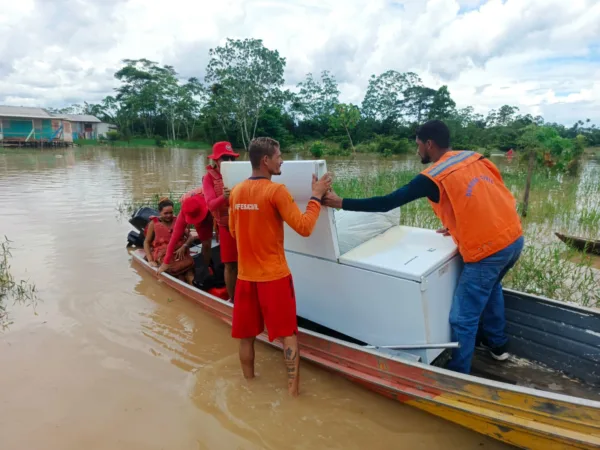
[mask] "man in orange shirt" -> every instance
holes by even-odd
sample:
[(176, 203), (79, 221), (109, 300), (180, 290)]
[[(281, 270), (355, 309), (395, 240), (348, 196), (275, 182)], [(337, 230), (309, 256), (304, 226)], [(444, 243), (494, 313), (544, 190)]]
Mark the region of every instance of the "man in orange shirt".
[(235, 292), (232, 333), (233, 338), (240, 339), (240, 361), (245, 379), (254, 378), (254, 338), (263, 332), (266, 324), (270, 341), (283, 337), (284, 360), (287, 368), (289, 394), (298, 396), (299, 372), (299, 354), (297, 336), (296, 304), (292, 277), (284, 254), (284, 221), (299, 234), (306, 237), (312, 233), (321, 209), (321, 199), (331, 186), (331, 177), (328, 173), (319, 180), (313, 175), (312, 194), (305, 213), (301, 212), (285, 185), (271, 182), (272, 175), (280, 175), (283, 162), (278, 142), (272, 138), (255, 138), (248, 147), (253, 176), (234, 187), (230, 195), (229, 230), (237, 242), (238, 258), (238, 279)]

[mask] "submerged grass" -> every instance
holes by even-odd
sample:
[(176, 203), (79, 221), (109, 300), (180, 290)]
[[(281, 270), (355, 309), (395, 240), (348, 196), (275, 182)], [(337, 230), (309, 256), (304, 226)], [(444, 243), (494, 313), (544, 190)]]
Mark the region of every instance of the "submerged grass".
[[(579, 178), (568, 177), (543, 171), (534, 174), (528, 216), (523, 222), (526, 240), (526, 246), (517, 265), (510, 271), (505, 281), (505, 286), (524, 292), (540, 295), (563, 301), (573, 301), (585, 306), (600, 307), (600, 271), (594, 268), (594, 258), (580, 253), (557, 241), (553, 233), (559, 231), (586, 237), (596, 238), (600, 232), (600, 170), (593, 170)], [(418, 172), (409, 171), (387, 171), (375, 175), (334, 181), (334, 189), (341, 197), (360, 198), (387, 194), (410, 181)], [(402, 206), (401, 225), (433, 229), (442, 226), (425, 198)], [(526, 175), (524, 171), (510, 168), (503, 171), (503, 180), (516, 198), (521, 199), (524, 191)]]
[(7, 301), (11, 300), (15, 303), (23, 303), (33, 307), (34, 309), (38, 299), (35, 285), (25, 280), (16, 281), (11, 273), (10, 260), (12, 256), (11, 251), (11, 241), (4, 235), (4, 241), (0, 242), (0, 331), (3, 330), (12, 323), (7, 308)]
[[(93, 139), (80, 139), (74, 140), (74, 143), (79, 146), (96, 146), (103, 145), (115, 147), (142, 148), (157, 147), (157, 140), (149, 138), (134, 138), (129, 141), (120, 140), (114, 141), (109, 141), (105, 140), (101, 141)], [(207, 150), (211, 148), (211, 145), (202, 141), (187, 141), (181, 140), (171, 141), (165, 140), (160, 143), (161, 147), (175, 148), (198, 149)]]

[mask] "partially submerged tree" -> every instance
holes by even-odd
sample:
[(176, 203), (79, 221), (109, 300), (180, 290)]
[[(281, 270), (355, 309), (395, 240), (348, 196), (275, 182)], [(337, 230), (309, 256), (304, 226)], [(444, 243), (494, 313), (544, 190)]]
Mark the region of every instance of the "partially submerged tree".
[(532, 178), (536, 165), (544, 166), (557, 170), (566, 171), (575, 164), (577, 163), (583, 151), (583, 146), (581, 139), (575, 142), (569, 139), (564, 138), (559, 135), (556, 129), (550, 127), (531, 124), (526, 127), (518, 140), (518, 148), (523, 151), (527, 158), (528, 162), (528, 166), (526, 182), (521, 212), (522, 218), (527, 216)]
[(354, 129), (360, 120), (360, 111), (357, 106), (350, 104), (336, 104), (334, 110), (335, 110), (334, 114), (330, 118), (330, 126), (334, 129), (341, 129), (345, 130), (353, 152), (355, 154), (355, 148), (351, 136), (350, 131)]

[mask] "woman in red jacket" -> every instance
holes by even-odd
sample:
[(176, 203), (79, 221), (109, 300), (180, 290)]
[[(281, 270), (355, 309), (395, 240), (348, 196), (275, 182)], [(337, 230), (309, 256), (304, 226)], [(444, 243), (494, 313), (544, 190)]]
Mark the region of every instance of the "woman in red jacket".
[(232, 145), (228, 142), (216, 142), (213, 147), (212, 154), (207, 157), (211, 160), (211, 164), (207, 168), (207, 173), (203, 179), (203, 184), (202, 188), (207, 205), (218, 226), (219, 233), (220, 251), (221, 260), (225, 266), (225, 282), (230, 299), (233, 299), (237, 277), (237, 254), (236, 241), (229, 232), (228, 219), (229, 199), (230, 191), (224, 184), (220, 170), (221, 162), (226, 161), (232, 161), (239, 157), (239, 154), (233, 152)]

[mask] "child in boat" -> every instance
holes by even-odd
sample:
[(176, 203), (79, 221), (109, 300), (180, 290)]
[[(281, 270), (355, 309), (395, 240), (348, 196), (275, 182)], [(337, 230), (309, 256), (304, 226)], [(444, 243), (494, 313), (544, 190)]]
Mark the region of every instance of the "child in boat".
[(280, 175), (283, 161), (278, 141), (270, 138), (256, 138), (249, 145), (249, 155), (252, 167), (252, 176), (235, 187), (230, 195), (229, 230), (237, 242), (238, 258), (238, 280), (236, 285), (232, 329), (232, 336), (240, 340), (240, 360), (244, 378), (249, 379), (254, 378), (254, 338), (263, 332), (266, 325), (270, 342), (281, 337), (288, 378), (288, 391), (293, 396), (298, 396), (299, 354), (298, 350), (296, 306), (293, 282), (284, 251), (284, 221), (299, 234), (306, 237), (312, 233), (321, 209), (321, 198), (331, 186), (331, 177), (328, 173), (319, 180), (313, 175), (312, 195), (305, 212), (301, 212), (285, 185), (271, 182), (272, 175)]
[(236, 240), (230, 235), (228, 220), (229, 200), (230, 192), (228, 188), (224, 186), (220, 169), (222, 161), (232, 161), (239, 157), (239, 154), (233, 152), (232, 145), (228, 142), (218, 142), (213, 145), (212, 154), (207, 157), (212, 161), (210, 165), (206, 167), (207, 173), (203, 179), (203, 192), (207, 205), (213, 216), (218, 226), (220, 253), (221, 260), (225, 267), (225, 281), (229, 298), (233, 300), (237, 276), (237, 253)]
[(212, 244), (213, 220), (212, 216), (208, 210), (201, 188), (196, 188), (184, 194), (181, 198), (181, 211), (175, 222), (171, 234), (164, 258), (157, 272), (158, 275), (171, 269), (173, 255), (180, 241), (186, 232), (188, 225), (194, 225), (195, 229), (202, 244), (202, 254), (206, 267), (210, 266), (212, 256), (211, 252)]
[[(174, 216), (173, 203), (170, 199), (164, 197), (159, 200), (158, 208), (160, 215), (159, 217), (152, 217), (146, 231), (146, 235), (144, 243), (144, 248), (147, 260), (150, 265), (157, 268), (162, 263), (168, 247), (176, 217)], [(194, 239), (187, 230), (177, 241), (174, 245), (177, 249), (175, 253), (175, 261), (169, 266), (168, 273), (186, 281), (191, 284), (194, 278), (194, 262), (189, 251), (189, 247)]]

